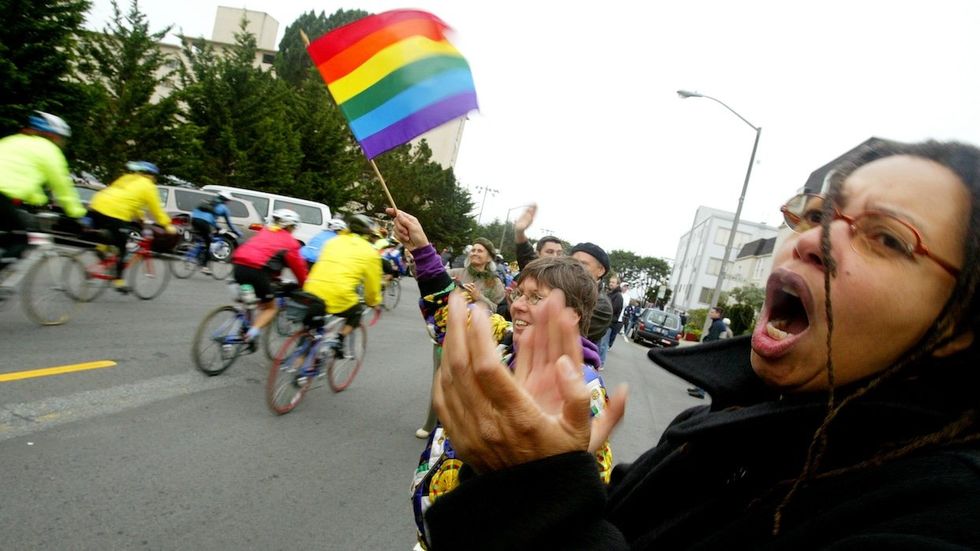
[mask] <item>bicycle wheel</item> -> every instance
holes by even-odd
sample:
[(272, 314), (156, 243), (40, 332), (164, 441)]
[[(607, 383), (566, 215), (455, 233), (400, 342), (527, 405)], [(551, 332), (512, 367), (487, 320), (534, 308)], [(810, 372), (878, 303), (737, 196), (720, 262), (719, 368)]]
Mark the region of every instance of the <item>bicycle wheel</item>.
[(385, 310), (390, 311), (396, 307), (400, 299), (401, 291), (400, 284), (398, 279), (394, 279), (389, 282), (384, 290), (383, 299), (382, 303)]
[(293, 335), (303, 327), (301, 322), (288, 320), (285, 309), (280, 306), (275, 319), (265, 329), (262, 334), (263, 344), (267, 358), (270, 360), (275, 360), (276, 354), (288, 338)]
[(163, 261), (148, 255), (138, 254), (132, 260), (129, 266), (128, 273), (129, 284), (136, 296), (144, 300), (152, 299), (161, 294), (168, 284), (170, 273)]
[(367, 330), (362, 325), (344, 338), (344, 358), (336, 358), (330, 362), (327, 372), (327, 377), (329, 385), (334, 392), (340, 392), (346, 389), (352, 382), (362, 365), (366, 350)]
[(92, 250), (83, 250), (73, 255), (73, 262), (65, 263), (63, 276), (65, 284), (65, 291), (74, 299), (83, 302), (89, 302), (100, 296), (108, 286), (108, 279), (104, 279), (94, 276), (103, 272), (102, 259)]
[(196, 247), (190, 243), (185, 243), (175, 247), (174, 254), (181, 256), (180, 260), (170, 260), (170, 269), (174, 276), (180, 279), (185, 279), (191, 276), (198, 269), (198, 264), (192, 254)]
[(80, 304), (67, 292), (63, 274), (70, 269), (66, 266), (75, 260), (67, 254), (44, 254), (30, 269), (25, 275), (21, 287), (21, 299), (22, 307), (27, 317), (36, 323), (47, 326), (60, 325), (68, 321)]
[(212, 260), (209, 263), (212, 277), (217, 280), (225, 280), (232, 271), (233, 265), (229, 260), (222, 261)]
[(308, 330), (303, 328), (287, 339), (280, 349), (270, 369), (266, 392), (266, 398), (267, 404), (271, 410), (280, 415), (290, 412), (297, 406), (311, 386), (315, 377), (308, 373), (304, 377), (304, 371), (312, 371), (306, 368), (306, 364), (313, 361), (314, 342)]
[(226, 305), (211, 311), (202, 321), (195, 334), (192, 345), (192, 358), (196, 367), (204, 373), (210, 376), (215, 376), (220, 374), (233, 364), (245, 346), (243, 342), (244, 319), (239, 310), (232, 306)]

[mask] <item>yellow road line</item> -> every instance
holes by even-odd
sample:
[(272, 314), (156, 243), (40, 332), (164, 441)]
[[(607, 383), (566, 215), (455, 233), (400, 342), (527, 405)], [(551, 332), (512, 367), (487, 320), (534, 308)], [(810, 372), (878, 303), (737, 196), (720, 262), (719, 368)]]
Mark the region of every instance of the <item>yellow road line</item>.
[(0, 374), (0, 382), (6, 382), (31, 378), (50, 376), (73, 372), (103, 368), (112, 367), (117, 365), (115, 361), (104, 360), (98, 361), (52, 367), (47, 368), (23, 371)]

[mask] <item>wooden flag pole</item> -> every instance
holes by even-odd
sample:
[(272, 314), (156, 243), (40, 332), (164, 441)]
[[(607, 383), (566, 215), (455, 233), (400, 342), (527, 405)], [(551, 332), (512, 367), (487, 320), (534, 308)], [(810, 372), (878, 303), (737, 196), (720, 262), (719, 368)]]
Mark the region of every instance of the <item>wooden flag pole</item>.
[[(397, 207), (392, 196), (381, 173), (373, 159), (368, 159), (375, 173), (381, 184), (384, 193), (391, 207), (397, 211)], [(300, 28), (300, 34), (304, 44), (307, 48), (310, 44), (310, 41), (306, 33)]]

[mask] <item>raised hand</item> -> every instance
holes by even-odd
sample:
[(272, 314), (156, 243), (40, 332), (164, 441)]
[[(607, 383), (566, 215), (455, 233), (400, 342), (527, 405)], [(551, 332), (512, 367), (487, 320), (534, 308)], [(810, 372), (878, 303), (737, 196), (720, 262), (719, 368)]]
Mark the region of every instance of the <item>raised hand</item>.
[(524, 237), (526, 241), (526, 238), (523, 233), (530, 227), (534, 220), (536, 214), (537, 204), (531, 204), (514, 223), (515, 233), (520, 237)]
[(410, 250), (415, 250), (428, 244), (429, 242), (420, 223), (417, 218), (405, 212), (391, 208), (387, 208), (386, 213), (393, 218), (396, 238)]

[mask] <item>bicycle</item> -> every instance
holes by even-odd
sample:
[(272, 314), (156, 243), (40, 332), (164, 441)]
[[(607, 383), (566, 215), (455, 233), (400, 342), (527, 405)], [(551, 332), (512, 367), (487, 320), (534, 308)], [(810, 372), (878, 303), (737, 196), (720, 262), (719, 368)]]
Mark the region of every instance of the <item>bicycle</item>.
[[(24, 259), (29, 265), (20, 281), (20, 297), (22, 309), (29, 320), (43, 326), (52, 326), (61, 325), (69, 321), (80, 305), (67, 289), (63, 282), (62, 274), (76, 263), (73, 256), (56, 248), (53, 235), (43, 231), (28, 231), (28, 246), (38, 251), (36, 260), (30, 257)], [(0, 304), (14, 294), (13, 288), (1, 286), (18, 272), (18, 258), (4, 258), (0, 264)], [(54, 213), (41, 212), (33, 217), (44, 228), (48, 228), (61, 217)]]
[[(77, 264), (67, 266), (63, 277), (67, 283), (66, 289), (69, 294), (81, 302), (90, 302), (99, 296), (108, 287), (108, 283), (115, 279), (115, 268), (118, 252), (113, 247), (104, 253), (95, 249), (82, 250), (73, 256)], [(164, 265), (164, 261), (156, 257), (152, 247), (155, 235), (151, 229), (144, 229), (135, 249), (124, 264), (124, 272), (129, 285), (135, 295), (142, 300), (153, 299), (161, 294), (169, 282), (170, 272)], [(77, 271), (77, 265), (82, 267), (81, 273)], [(75, 281), (76, 276), (80, 281)]]
[[(218, 307), (207, 314), (196, 330), (192, 345), (192, 359), (199, 370), (210, 376), (216, 376), (228, 369), (249, 346), (245, 339), (245, 335), (252, 326), (257, 304), (254, 291), (242, 290), (242, 286), (237, 283), (229, 283), (229, 289), (234, 299), (235, 304)], [(282, 332), (293, 329), (293, 324), (280, 326), (278, 314), (276, 321), (261, 334), (259, 343), (266, 351), (266, 355), (270, 360), (274, 358), (274, 352), (281, 343), (283, 337)], [(292, 287), (285, 285), (276, 289), (276, 301), (283, 304)]]
[[(200, 266), (199, 260), (204, 248), (204, 240), (196, 233), (191, 243), (179, 244), (175, 252), (181, 258), (170, 263), (172, 274), (179, 279), (189, 278)], [(229, 242), (223, 239), (214, 239), (207, 253), (208, 259), (208, 265), (212, 277), (217, 280), (223, 280), (231, 273), (233, 266), (230, 261), (231, 252)]]
[(389, 281), (383, 282), (382, 297), (382, 306), (387, 311), (394, 309), (397, 305), (400, 299), (401, 293), (400, 278), (396, 276)]
[[(363, 320), (368, 308), (363, 306), (361, 325), (343, 339), (343, 357), (336, 357), (334, 346), (339, 341), (339, 334), (346, 322), (344, 318), (326, 314), (323, 302), (306, 293), (294, 293), (287, 305), (288, 318), (295, 321), (302, 320), (303, 327), (289, 338), (281, 347), (270, 369), (266, 390), (266, 401), (271, 410), (280, 415), (290, 412), (300, 403), (315, 381), (325, 376), (332, 391), (336, 393), (348, 388), (362, 366), (367, 344), (367, 331)], [(377, 312), (368, 326), (373, 326), (378, 320)]]

